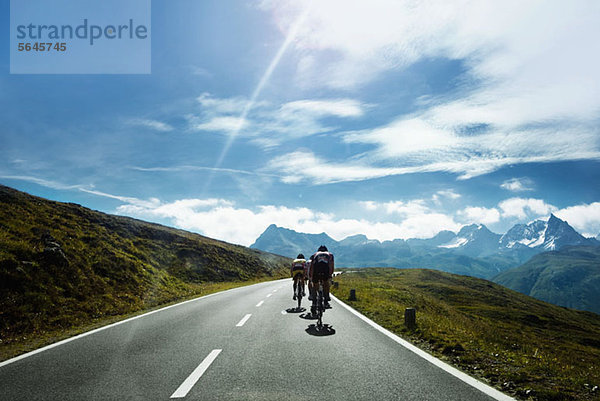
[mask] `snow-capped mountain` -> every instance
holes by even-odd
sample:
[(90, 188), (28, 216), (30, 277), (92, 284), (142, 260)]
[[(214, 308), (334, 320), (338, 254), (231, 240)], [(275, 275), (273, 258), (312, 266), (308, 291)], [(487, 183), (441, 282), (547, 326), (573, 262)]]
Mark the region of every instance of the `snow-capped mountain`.
[(544, 234), (547, 228), (548, 223), (539, 219), (528, 224), (517, 224), (507, 231), (507, 233), (502, 236), (500, 240), (500, 246), (507, 248), (532, 247), (536, 247), (543, 244), (545, 238)]
[(517, 224), (501, 237), (500, 242), (500, 247), (513, 248), (517, 249), (524, 246), (531, 248), (543, 250), (555, 250), (559, 249), (565, 245), (595, 245), (596, 240), (585, 238), (574, 230), (567, 222), (562, 220), (551, 214), (549, 221), (536, 220), (526, 225), (522, 224)]
[(548, 221), (537, 220), (527, 224), (517, 224), (503, 235), (491, 232), (484, 224), (474, 224), (465, 226), (457, 233), (449, 231), (442, 231), (432, 238), (385, 241), (381, 242), (359, 234), (338, 241), (325, 234), (308, 234), (272, 225), (267, 228), (251, 247), (291, 257), (301, 253), (308, 257), (321, 245), (326, 245), (336, 256), (336, 261), (341, 266), (354, 267), (383, 266), (436, 268), (456, 273), (488, 278), (507, 268), (518, 266), (540, 252), (558, 250), (566, 245), (584, 245), (599, 246), (600, 242), (592, 238), (588, 239), (579, 234), (565, 221), (551, 215)]
[(484, 224), (474, 224), (462, 227), (460, 231), (451, 240), (444, 244), (438, 245), (439, 248), (454, 249), (473, 256), (482, 256), (491, 254), (498, 251), (498, 245), (501, 235), (491, 232)]

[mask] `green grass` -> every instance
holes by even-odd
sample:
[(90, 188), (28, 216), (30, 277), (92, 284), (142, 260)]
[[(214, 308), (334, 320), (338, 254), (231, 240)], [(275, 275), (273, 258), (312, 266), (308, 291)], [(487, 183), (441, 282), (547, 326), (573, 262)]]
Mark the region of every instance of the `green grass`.
[[(393, 269), (373, 268), (343, 274), (336, 279), (340, 286), (331, 292), (378, 323), (424, 349), (507, 393), (522, 399), (541, 400), (585, 400), (600, 399), (600, 390), (591, 391), (600, 384), (600, 316), (594, 313), (571, 310), (542, 302), (485, 280), (430, 270), (416, 269)], [(413, 306), (417, 309), (417, 328), (411, 331), (404, 326), (404, 309)], [(356, 289), (357, 301), (347, 301), (350, 289)]]
[[(0, 185), (0, 359), (4, 359), (74, 333), (163, 305), (255, 281), (287, 277), (289, 259), (275, 255), (207, 238), (200, 235), (124, 217), (107, 215), (72, 204), (48, 201)], [(61, 252), (49, 252), (46, 248), (55, 247), (58, 243)]]

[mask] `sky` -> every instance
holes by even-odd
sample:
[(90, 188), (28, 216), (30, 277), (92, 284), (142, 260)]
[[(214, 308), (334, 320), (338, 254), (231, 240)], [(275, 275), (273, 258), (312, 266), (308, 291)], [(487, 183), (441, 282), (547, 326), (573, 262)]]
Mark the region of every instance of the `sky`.
[(600, 232), (600, 1), (399, 1), (395, 0), (243, 1), (204, 0), (152, 1), (151, 75), (81, 74), (24, 75), (10, 74), (9, 39), (9, 1), (0, 1), (3, 35), (0, 50), (0, 183), (49, 199), (78, 203), (93, 209), (168, 225), (248, 246), (271, 224), (309, 233), (325, 232), (337, 240), (360, 233), (374, 239), (427, 238), (442, 230), (458, 231), (462, 225), (480, 223), (501, 234), (514, 225), (555, 214), (586, 236), (597, 236)]

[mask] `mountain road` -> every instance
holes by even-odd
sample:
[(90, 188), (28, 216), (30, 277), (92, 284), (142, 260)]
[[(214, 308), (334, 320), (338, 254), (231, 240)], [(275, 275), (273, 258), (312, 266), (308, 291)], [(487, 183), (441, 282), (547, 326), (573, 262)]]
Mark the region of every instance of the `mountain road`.
[(371, 324), (335, 298), (324, 316), (325, 330), (316, 331), (315, 322), (306, 311), (295, 311), (296, 302), (292, 300), (292, 281), (286, 279), (237, 288), (182, 303), (118, 323), (35, 353), (28, 354), (0, 364), (0, 398), (4, 400), (271, 400), (307, 400), (319, 398), (326, 400), (487, 400), (510, 398), (480, 383), (480, 388), (476, 388), (402, 345)]

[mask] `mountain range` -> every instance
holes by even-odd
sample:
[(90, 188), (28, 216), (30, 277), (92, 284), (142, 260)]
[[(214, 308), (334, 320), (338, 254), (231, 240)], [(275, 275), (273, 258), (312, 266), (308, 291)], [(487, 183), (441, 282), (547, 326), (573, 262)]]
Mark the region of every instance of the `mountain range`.
[(458, 233), (450, 231), (442, 231), (432, 238), (383, 241), (370, 239), (363, 235), (353, 235), (338, 242), (325, 233), (317, 234), (301, 233), (271, 224), (250, 247), (273, 253), (293, 257), (299, 253), (310, 254), (321, 245), (326, 245), (336, 256), (336, 261), (339, 266), (352, 267), (375, 267), (388, 266), (414, 268), (426, 267), (484, 278), (492, 278), (500, 272), (520, 265), (536, 254), (546, 251), (558, 250), (567, 245), (582, 245), (595, 246), (600, 245), (598, 240), (582, 236), (567, 223), (552, 214), (547, 221), (537, 220), (527, 224), (517, 224), (502, 235), (492, 232), (484, 224), (473, 224), (462, 227)]

